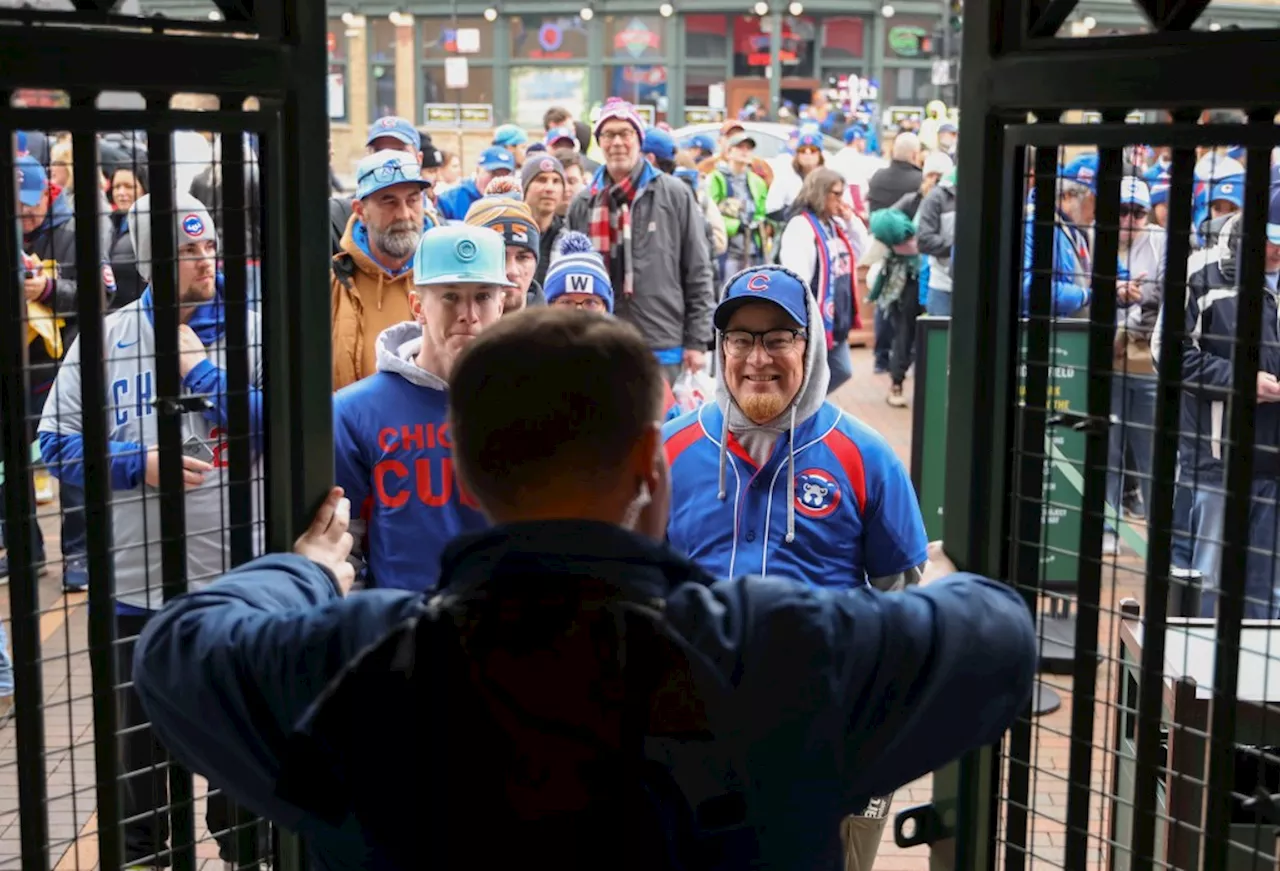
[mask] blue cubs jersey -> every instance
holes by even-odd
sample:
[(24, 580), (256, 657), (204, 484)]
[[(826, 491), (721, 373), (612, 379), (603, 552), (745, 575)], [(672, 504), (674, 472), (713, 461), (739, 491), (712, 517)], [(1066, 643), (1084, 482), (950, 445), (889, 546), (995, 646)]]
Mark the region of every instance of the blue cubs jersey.
[(849, 588), (922, 565), (926, 560), (927, 539), (917, 498), (904, 465), (879, 435), (829, 403), (795, 429), (794, 468), (795, 539), (786, 542), (789, 438), (783, 433), (765, 465), (758, 467), (732, 433), (727, 444), (725, 500), (718, 499), (718, 469), (723, 413), (717, 404), (711, 402), (664, 425), (664, 446), (671, 470), (672, 501), (668, 530), (669, 543), (719, 578), (761, 573), (789, 577), (820, 586)]

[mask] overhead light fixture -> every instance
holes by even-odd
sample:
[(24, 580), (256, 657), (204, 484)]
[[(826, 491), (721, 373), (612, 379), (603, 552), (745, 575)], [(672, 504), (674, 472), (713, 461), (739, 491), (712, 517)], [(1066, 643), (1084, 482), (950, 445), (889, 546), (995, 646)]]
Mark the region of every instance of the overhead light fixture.
[(894, 17), (896, 11), (893, 6), (889, 4), (884, 4), (881, 9), (881, 15), (887, 19)]
[(222, 15), (220, 11), (216, 10), (212, 10), (208, 12), (208, 19), (211, 21), (218, 21), (222, 20)]
[(494, 22), (498, 16), (498, 10), (494, 7), (490, 6), (485, 9), (483, 15), (485, 19), (490, 22)]
[(594, 10), (589, 6), (584, 6), (579, 13), (579, 17), (584, 21), (591, 21), (594, 16)]
[(359, 14), (349, 10), (341, 15), (341, 19), (348, 28), (362, 28), (366, 26), (366, 19), (363, 14)]
[(412, 14), (399, 11), (393, 11), (387, 16), (392, 24), (398, 27), (408, 27), (413, 25), (414, 19)]
[(1096, 19), (1092, 16), (1085, 16), (1084, 23), (1085, 27), (1089, 30), (1096, 28), (1097, 24)]
[(1220, 31), (1222, 26), (1221, 24), (1215, 21), (1211, 21), (1208, 25), (1208, 29), (1215, 32)]
[(662, 3), (659, 8), (659, 12), (662, 17), (671, 17), (674, 12), (674, 8), (671, 3)]
[(760, 0), (754, 4), (754, 11), (757, 16), (764, 17), (769, 13), (769, 6), (764, 0)]
[(800, 2), (791, 2), (789, 6), (789, 14), (795, 17), (802, 15), (804, 10), (803, 4)]

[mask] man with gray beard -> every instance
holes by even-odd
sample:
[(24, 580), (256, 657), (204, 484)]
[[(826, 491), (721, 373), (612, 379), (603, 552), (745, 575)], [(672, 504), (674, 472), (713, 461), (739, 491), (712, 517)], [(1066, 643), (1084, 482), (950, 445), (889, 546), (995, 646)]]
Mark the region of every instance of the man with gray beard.
[(342, 239), (340, 253), (333, 258), (331, 286), (333, 373), (335, 391), (376, 372), (376, 340), (384, 329), (413, 319), (410, 301), (412, 286), (412, 258), (423, 232), (424, 197), (432, 182), (423, 178), (416, 156), (402, 151), (384, 150), (365, 156), (357, 166), (357, 189), (352, 212)]

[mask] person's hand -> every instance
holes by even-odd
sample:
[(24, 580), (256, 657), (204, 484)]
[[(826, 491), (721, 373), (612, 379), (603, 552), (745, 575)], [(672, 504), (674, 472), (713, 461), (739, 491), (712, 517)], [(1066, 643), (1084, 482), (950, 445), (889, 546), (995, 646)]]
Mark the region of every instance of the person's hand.
[(305, 557), (327, 569), (334, 577), (343, 596), (349, 592), (355, 580), (355, 569), (347, 559), (353, 548), (353, 537), (349, 531), (351, 506), (341, 487), (333, 487), (318, 510), (309, 528), (295, 542), (294, 553)]
[(1117, 284), (1117, 300), (1120, 305), (1129, 305), (1140, 301), (1142, 294), (1142, 283), (1138, 279), (1133, 281), (1121, 282)]
[(957, 568), (945, 552), (942, 541), (929, 542), (927, 549), (927, 561), (925, 569), (918, 585), (923, 586), (946, 576), (956, 573)]
[(907, 256), (915, 255), (919, 253), (916, 237), (912, 237), (902, 242), (892, 246), (892, 250), (897, 254)]
[(195, 331), (187, 324), (180, 324), (178, 332), (179, 364), (180, 375), (185, 378), (199, 363), (208, 359), (207, 350)]
[[(213, 471), (215, 467), (209, 463), (190, 456), (182, 455), (184, 490), (196, 489), (204, 483), (206, 473)], [(152, 487), (160, 487), (160, 457), (158, 446), (147, 449), (145, 468), (145, 483)]]
[(705, 356), (705, 351), (694, 349), (685, 349), (683, 353), (683, 368), (696, 372), (701, 371), (704, 364)]
[(29, 302), (38, 301), (45, 291), (48, 283), (46, 277), (41, 273), (36, 273), (30, 277), (25, 278), (23, 283), (25, 299)]
[(1280, 382), (1274, 374), (1260, 371), (1257, 376), (1257, 401), (1261, 403), (1280, 401)]

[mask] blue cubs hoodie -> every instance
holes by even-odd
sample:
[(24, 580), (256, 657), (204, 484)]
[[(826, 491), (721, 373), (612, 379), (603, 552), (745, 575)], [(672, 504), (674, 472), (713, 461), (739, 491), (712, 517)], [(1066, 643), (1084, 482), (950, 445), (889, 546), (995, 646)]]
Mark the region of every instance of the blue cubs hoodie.
[[(377, 373), (339, 391), (334, 397), (335, 483), (343, 488), (363, 523), (365, 535), (366, 586), (423, 591), (435, 588), (439, 570), (439, 557), (445, 545), (457, 535), (486, 528), (488, 522), (463, 493), (455, 476), (447, 420), (446, 381), (416, 365), (415, 358), (422, 344), (422, 327), (411, 321), (388, 328), (377, 339)], [(360, 523), (353, 524), (353, 534), (360, 532)]]

